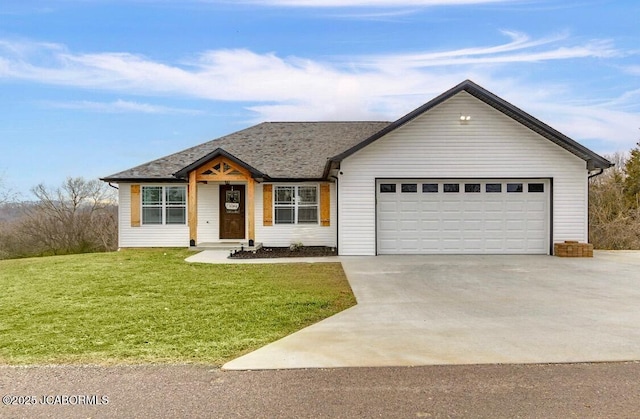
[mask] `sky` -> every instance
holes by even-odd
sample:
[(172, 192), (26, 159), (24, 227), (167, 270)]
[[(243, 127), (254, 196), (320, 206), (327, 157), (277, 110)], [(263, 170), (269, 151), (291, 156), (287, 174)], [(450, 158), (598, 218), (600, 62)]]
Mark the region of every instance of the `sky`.
[(395, 120), (468, 78), (598, 153), (606, 155), (631, 150), (640, 138), (640, 2), (633, 0), (137, 0), (2, 0), (0, 7), (0, 176), (5, 186), (29, 200), (31, 188), (39, 184), (57, 187), (68, 177), (100, 178), (264, 121)]

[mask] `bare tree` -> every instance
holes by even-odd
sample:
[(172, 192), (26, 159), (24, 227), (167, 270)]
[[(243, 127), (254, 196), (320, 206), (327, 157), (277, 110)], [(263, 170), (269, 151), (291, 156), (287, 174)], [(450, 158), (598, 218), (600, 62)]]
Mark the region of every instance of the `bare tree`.
[(0, 205), (7, 203), (16, 199), (17, 198), (17, 194), (10, 189), (10, 188), (6, 186), (6, 183), (3, 175), (0, 175)]
[(624, 182), (624, 188), (625, 198), (627, 199), (628, 203), (632, 209), (640, 209), (640, 141), (635, 148), (631, 150), (629, 157), (626, 162), (624, 169), (626, 176)]
[(66, 179), (60, 187), (51, 189), (42, 184), (36, 186), (31, 190), (37, 199), (36, 203), (26, 207), (25, 216), (20, 229), (24, 236), (23, 240), (31, 242), (31, 246), (41, 248), (41, 253), (60, 254), (111, 250), (116, 246), (117, 234), (117, 223), (115, 197), (113, 192), (103, 183), (97, 180), (88, 180), (70, 177)]

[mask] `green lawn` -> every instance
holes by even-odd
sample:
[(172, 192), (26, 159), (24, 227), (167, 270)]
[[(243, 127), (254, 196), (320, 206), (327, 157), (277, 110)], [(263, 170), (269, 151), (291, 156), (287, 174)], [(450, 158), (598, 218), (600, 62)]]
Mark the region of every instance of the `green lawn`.
[(111, 364), (118, 363), (205, 363), (219, 365), (228, 360), (280, 338), (353, 305), (355, 301), (340, 264), (334, 263), (303, 264), (223, 265), (189, 264), (183, 260), (192, 253), (182, 249), (150, 249), (146, 250), (127, 250), (111, 253), (62, 256), (0, 261), (0, 364), (87, 363)]

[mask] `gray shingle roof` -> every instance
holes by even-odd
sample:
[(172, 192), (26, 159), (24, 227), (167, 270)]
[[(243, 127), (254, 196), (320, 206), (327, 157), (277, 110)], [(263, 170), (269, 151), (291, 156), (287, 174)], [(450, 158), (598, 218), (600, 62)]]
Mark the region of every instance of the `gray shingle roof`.
[(259, 124), (231, 134), (161, 158), (103, 178), (106, 181), (135, 181), (176, 180), (175, 173), (220, 148), (250, 166), (258, 170), (271, 179), (321, 179), (328, 159), (353, 147), (388, 126), (391, 122), (270, 122)]
[(608, 168), (612, 165), (609, 161), (469, 80), (467, 80), (394, 122), (291, 122), (263, 123), (104, 178), (105, 181), (127, 181), (180, 180), (173, 174), (190, 166), (219, 149), (248, 165), (252, 171), (271, 179), (323, 179), (328, 173), (325, 169), (338, 167), (341, 160), (363, 148), (460, 92), (465, 91), (570, 152), (586, 161), (588, 170)]

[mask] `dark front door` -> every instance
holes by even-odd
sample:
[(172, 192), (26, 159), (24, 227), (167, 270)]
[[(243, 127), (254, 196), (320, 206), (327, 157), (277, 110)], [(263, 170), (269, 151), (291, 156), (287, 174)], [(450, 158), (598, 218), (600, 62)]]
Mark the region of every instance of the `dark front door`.
[(245, 185), (220, 185), (220, 239), (245, 239)]

